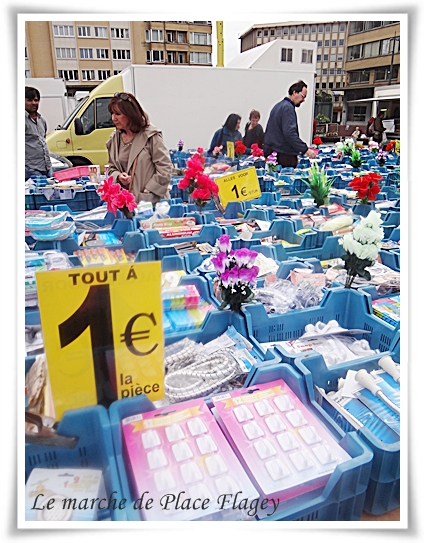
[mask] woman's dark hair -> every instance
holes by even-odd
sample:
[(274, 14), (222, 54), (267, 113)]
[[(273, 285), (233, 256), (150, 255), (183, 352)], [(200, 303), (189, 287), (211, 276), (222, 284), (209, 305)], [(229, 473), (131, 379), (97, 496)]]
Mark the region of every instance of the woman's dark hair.
[(111, 114), (118, 110), (120, 113), (126, 115), (130, 120), (130, 130), (135, 133), (142, 131), (150, 124), (148, 116), (146, 112), (142, 108), (135, 96), (129, 93), (122, 92), (120, 93), (115, 93), (114, 97), (110, 101), (108, 105), (108, 109)]
[(238, 121), (242, 119), (241, 118), (238, 114), (233, 113), (228, 116), (223, 126), (227, 128), (230, 132), (234, 132)]
[(40, 100), (40, 93), (36, 88), (27, 86), (25, 88), (25, 98), (29, 100), (33, 100), (35, 96), (36, 97)]
[(295, 92), (299, 93), (303, 91), (302, 90), (303, 88), (307, 88), (307, 84), (303, 81), (301, 80), (291, 85), (288, 91), (288, 93), (290, 96)]

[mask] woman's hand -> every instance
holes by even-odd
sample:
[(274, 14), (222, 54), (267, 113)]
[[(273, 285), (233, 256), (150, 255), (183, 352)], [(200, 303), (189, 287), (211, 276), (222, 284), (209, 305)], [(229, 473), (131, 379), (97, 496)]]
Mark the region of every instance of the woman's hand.
[(117, 177), (118, 180), (122, 185), (127, 186), (130, 184), (131, 180), (131, 176), (124, 172), (122, 173), (120, 173)]

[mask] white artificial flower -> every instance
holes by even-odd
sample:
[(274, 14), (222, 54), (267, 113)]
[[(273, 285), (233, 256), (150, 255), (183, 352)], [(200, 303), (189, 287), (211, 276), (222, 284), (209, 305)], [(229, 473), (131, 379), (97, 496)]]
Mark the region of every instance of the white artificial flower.
[(348, 144), (355, 145), (355, 143), (353, 139), (351, 138), (346, 138), (344, 141), (345, 144)]
[(382, 222), (380, 215), (381, 214), (375, 211), (376, 210), (371, 210), (366, 217), (361, 218), (361, 223), (373, 228), (377, 229)]
[(355, 227), (353, 231), (353, 235), (354, 239), (363, 244), (374, 244), (380, 241), (384, 235), (383, 229), (379, 228), (376, 230), (370, 228), (365, 225), (361, 223), (356, 227)]
[(367, 260), (375, 261), (377, 259), (378, 253), (378, 247), (375, 245), (371, 244), (369, 245), (361, 245), (361, 249), (356, 254), (360, 259)]
[(335, 149), (338, 153), (339, 152), (343, 149), (343, 143), (341, 142), (336, 142), (335, 145)]

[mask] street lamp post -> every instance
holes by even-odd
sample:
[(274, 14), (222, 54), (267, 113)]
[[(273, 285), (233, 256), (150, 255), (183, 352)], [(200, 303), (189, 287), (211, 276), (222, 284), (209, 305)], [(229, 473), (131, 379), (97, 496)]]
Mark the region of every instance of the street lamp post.
[(398, 40), (401, 38), (395, 34), (395, 36), (391, 38), (390, 39), (392, 43), (391, 61), (390, 68), (389, 76), (388, 85), (391, 85), (392, 79), (393, 66), (394, 60), (395, 44), (396, 40)]

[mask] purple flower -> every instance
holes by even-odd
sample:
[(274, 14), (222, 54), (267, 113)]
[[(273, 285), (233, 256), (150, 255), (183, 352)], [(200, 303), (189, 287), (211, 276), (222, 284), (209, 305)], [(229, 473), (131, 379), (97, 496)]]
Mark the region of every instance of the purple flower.
[(230, 269), (229, 274), (229, 279), (232, 284), (236, 284), (238, 282), (239, 278), (239, 272), (240, 270), (238, 266), (237, 265)]
[(211, 261), (215, 269), (215, 270), (218, 274), (222, 274), (228, 266), (229, 263), (227, 258), (227, 254), (223, 252), (219, 252), (216, 257), (211, 259)]
[(253, 264), (256, 258), (257, 254), (257, 253), (246, 248), (242, 248), (235, 251), (235, 255), (236, 261), (239, 266), (244, 266), (248, 265)]
[(230, 271), (231, 270), (227, 269), (221, 274), (220, 280), (221, 278), (222, 285), (226, 288), (227, 288), (230, 282), (229, 273), (230, 275)]
[(228, 235), (222, 234), (224, 235), (221, 235), (218, 241), (218, 246), (221, 251), (228, 253), (230, 252), (231, 248), (230, 236)]
[(257, 276), (259, 272), (259, 268), (257, 266), (253, 266), (250, 268), (240, 268), (238, 276), (239, 274), (240, 281), (247, 283), (254, 283)]

